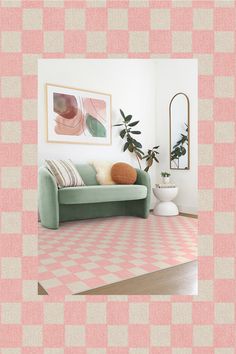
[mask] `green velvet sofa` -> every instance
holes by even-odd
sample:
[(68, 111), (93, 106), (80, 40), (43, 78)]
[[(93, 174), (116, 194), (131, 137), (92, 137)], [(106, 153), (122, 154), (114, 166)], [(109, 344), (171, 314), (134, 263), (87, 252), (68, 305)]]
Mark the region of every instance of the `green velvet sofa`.
[(92, 165), (86, 164), (75, 165), (81, 176), (86, 186), (78, 187), (70, 187), (58, 189), (55, 179), (51, 173), (44, 167), (39, 168), (39, 212), (41, 224), (46, 228), (55, 229), (59, 229), (59, 222), (85, 219), (103, 217), (127, 215), (147, 218), (149, 214), (150, 204), (150, 180), (149, 175), (145, 172), (137, 169), (137, 179), (135, 184), (131, 185), (98, 185), (96, 178), (96, 172)]

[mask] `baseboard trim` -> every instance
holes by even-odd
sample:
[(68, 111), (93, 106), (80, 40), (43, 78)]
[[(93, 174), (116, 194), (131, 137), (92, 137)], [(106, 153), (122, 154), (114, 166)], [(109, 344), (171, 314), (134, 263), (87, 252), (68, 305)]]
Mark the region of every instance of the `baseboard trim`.
[[(182, 216), (193, 218), (194, 218), (198, 219), (198, 215), (196, 214), (187, 213), (183, 212), (179, 212), (179, 215)], [(153, 212), (153, 209), (150, 209), (150, 212)]]
[(181, 212), (179, 212), (179, 215), (192, 218), (198, 219), (198, 215), (194, 214), (187, 213)]

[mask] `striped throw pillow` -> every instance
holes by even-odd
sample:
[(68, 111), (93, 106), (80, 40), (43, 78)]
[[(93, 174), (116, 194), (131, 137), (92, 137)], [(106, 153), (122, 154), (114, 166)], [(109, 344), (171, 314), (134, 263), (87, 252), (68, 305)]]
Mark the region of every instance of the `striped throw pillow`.
[(45, 160), (46, 166), (47, 168), (55, 178), (58, 186), (58, 188), (68, 187), (83, 186), (85, 185), (79, 173), (75, 167), (71, 160)]

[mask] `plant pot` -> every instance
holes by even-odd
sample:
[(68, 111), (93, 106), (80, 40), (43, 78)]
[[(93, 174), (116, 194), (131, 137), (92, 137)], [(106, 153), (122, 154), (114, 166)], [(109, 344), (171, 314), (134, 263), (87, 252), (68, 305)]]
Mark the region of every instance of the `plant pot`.
[(166, 184), (170, 183), (170, 177), (163, 177), (162, 179), (164, 184)]

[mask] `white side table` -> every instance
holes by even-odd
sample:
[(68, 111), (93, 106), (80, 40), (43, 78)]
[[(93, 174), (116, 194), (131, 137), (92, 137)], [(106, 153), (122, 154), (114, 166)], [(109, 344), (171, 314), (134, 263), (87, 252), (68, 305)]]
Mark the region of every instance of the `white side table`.
[(180, 214), (176, 205), (172, 200), (177, 196), (178, 192), (178, 187), (170, 188), (161, 188), (157, 187), (152, 189), (155, 196), (158, 200), (153, 211), (154, 215), (167, 216), (174, 216)]

